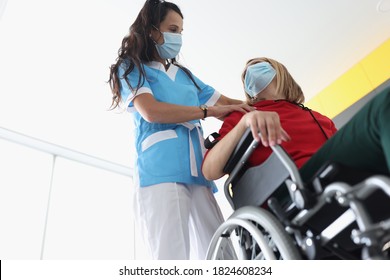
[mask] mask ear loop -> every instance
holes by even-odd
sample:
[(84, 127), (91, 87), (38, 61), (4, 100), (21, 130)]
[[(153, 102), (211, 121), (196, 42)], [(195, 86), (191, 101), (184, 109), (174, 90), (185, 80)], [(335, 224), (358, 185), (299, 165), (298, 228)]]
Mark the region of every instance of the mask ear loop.
[[(164, 39), (163, 34), (156, 26), (152, 24), (152, 27), (157, 30), (160, 34), (160, 38), (162, 36)], [(151, 33), (150, 32), (149, 37), (156, 45), (159, 45), (153, 38)]]
[(257, 96), (258, 94), (254, 96), (250, 96), (251, 101), (254, 102), (257, 100)]
[(158, 44), (153, 38), (151, 34), (149, 34), (149, 38), (153, 41), (154, 44)]

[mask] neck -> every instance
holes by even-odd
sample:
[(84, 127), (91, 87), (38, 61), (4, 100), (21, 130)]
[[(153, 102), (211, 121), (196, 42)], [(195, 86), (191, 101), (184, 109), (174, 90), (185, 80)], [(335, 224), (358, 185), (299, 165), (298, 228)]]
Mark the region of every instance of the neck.
[(276, 90), (276, 84), (274, 81), (269, 85), (261, 92), (260, 92), (256, 98), (256, 100), (271, 100), (284, 99), (285, 97), (278, 94)]

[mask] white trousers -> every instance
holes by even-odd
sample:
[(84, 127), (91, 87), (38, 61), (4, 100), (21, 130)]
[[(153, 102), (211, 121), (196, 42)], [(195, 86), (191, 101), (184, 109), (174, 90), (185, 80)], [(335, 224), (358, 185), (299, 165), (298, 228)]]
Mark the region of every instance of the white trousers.
[(205, 259), (209, 243), (214, 233), (220, 224), (224, 221), (223, 216), (212, 192), (209, 188), (203, 186), (193, 185), (187, 185), (176, 183), (165, 183), (141, 188), (137, 186), (135, 194), (135, 199), (136, 211), (141, 231), (153, 259), (169, 260), (184, 259)]

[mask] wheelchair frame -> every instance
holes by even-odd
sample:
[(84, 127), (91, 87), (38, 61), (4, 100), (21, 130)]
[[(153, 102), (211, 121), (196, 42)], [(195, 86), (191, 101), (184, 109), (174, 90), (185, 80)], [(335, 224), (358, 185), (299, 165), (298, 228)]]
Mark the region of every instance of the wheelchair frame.
[[(366, 207), (365, 202), (373, 193), (379, 191), (390, 199), (390, 178), (382, 175), (373, 175), (359, 183), (352, 185), (345, 182), (337, 181), (325, 186), (321, 186), (321, 179), (327, 176), (332, 170), (332, 165), (328, 165), (319, 172), (311, 183), (314, 191), (310, 192), (302, 180), (298, 168), (281, 146), (272, 146), (273, 153), (262, 165), (249, 168), (241, 178), (242, 170), (250, 156), (258, 144), (248, 128), (225, 167), (230, 175), (224, 185), (225, 196), (235, 212), (216, 231), (211, 241), (206, 259), (316, 259), (328, 258), (347, 259), (388, 259), (390, 248), (390, 212), (384, 220), (374, 221)], [(314, 230), (308, 226), (308, 221), (318, 219), (316, 215), (325, 209), (330, 209), (337, 205), (343, 210), (336, 214), (336, 218), (319, 230)], [(278, 200), (271, 195), (279, 189), (281, 184), (285, 184), (288, 191), (290, 202), (288, 206), (282, 206)], [(343, 248), (344, 243), (338, 243), (337, 238), (341, 233), (351, 230), (348, 243), (351, 248)], [(260, 207), (266, 202), (271, 211)], [(234, 232), (238, 241), (234, 247), (233, 242)], [(261, 187), (261, 195), (253, 195)], [(261, 179), (265, 186), (257, 184)]]

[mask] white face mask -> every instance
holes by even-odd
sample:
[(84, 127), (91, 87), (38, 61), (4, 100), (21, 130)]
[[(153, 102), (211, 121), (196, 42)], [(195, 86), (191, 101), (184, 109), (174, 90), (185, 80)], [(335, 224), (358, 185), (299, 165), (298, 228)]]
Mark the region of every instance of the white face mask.
[(250, 66), (247, 68), (244, 83), (245, 90), (247, 94), (253, 98), (267, 87), (272, 81), (276, 74), (275, 69), (267, 62), (261, 62)]
[(161, 32), (161, 35), (162, 33), (164, 39), (164, 43), (160, 45), (156, 43), (155, 45), (158, 53), (162, 59), (171, 59), (176, 57), (180, 51), (182, 44), (182, 35), (177, 33), (165, 32)]

